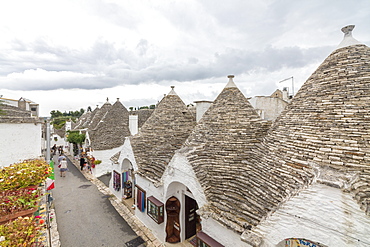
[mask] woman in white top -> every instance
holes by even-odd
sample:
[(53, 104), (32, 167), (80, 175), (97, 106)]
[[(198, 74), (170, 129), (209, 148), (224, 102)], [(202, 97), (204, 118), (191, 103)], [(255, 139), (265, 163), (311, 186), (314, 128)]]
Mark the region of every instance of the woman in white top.
[(60, 175), (61, 177), (65, 177), (66, 171), (68, 170), (67, 167), (67, 162), (66, 158), (63, 158), (60, 162), (59, 167), (60, 165), (59, 169), (60, 167)]

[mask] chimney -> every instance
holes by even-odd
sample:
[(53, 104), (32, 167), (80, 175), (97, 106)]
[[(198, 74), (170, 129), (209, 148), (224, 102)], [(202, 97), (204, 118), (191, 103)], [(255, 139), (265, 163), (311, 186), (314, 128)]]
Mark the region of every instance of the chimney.
[(23, 110), (27, 110), (27, 104), (26, 100), (22, 97), (18, 100), (18, 107)]
[(129, 115), (129, 128), (131, 135), (134, 135), (138, 133), (138, 115)]
[(204, 101), (194, 101), (195, 104), (196, 102), (196, 122), (200, 122), (199, 121), (202, 117), (204, 114), (208, 109), (213, 102), (212, 101), (208, 101), (202, 100)]

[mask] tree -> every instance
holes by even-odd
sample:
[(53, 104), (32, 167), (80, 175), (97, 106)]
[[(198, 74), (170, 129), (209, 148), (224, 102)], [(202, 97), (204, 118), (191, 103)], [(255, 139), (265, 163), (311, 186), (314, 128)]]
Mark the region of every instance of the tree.
[(85, 141), (86, 135), (84, 134), (80, 134), (79, 131), (68, 131), (67, 141), (71, 143), (77, 144), (81, 144)]
[(80, 134), (79, 131), (67, 131), (67, 141), (71, 143), (73, 143), (74, 147), (74, 155), (80, 154), (79, 153), (80, 147), (83, 142), (85, 141), (86, 135), (84, 134)]
[(53, 110), (50, 112), (51, 118), (52, 119), (51, 124), (57, 129), (61, 129), (65, 123), (67, 121), (70, 119), (75, 122), (76, 118), (80, 117), (85, 111), (85, 110), (81, 108), (80, 110), (66, 112), (66, 111), (63, 113), (58, 110)]

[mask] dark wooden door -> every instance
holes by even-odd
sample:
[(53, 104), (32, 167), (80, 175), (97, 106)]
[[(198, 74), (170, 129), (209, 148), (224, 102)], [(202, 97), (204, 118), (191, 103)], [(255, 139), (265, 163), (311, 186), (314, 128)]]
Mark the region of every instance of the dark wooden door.
[(180, 231), (181, 231), (179, 218), (180, 208), (180, 204), (179, 200), (175, 197), (172, 197), (167, 200), (166, 205), (167, 220), (166, 229), (166, 242), (173, 243), (175, 243), (180, 242), (181, 238), (180, 237)]
[(185, 239), (187, 239), (195, 235), (196, 233), (196, 229), (197, 217), (196, 212), (197, 208), (197, 204), (195, 200), (185, 195)]

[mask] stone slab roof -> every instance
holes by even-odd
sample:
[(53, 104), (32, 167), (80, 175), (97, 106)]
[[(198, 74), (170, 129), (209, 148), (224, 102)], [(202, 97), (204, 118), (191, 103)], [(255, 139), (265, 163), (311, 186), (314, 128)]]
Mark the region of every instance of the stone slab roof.
[(62, 138), (64, 138), (66, 132), (65, 129), (65, 124), (60, 128), (62, 129), (58, 129), (54, 128), (54, 132), (60, 136)]
[(87, 127), (87, 126), (88, 125), (84, 126), (85, 123), (90, 121), (92, 113), (91, 111), (85, 111), (78, 119), (74, 125), (72, 129), (84, 129), (82, 128)]
[(167, 165), (174, 154), (175, 150), (179, 149), (189, 135), (195, 125), (195, 119), (193, 115), (189, 113), (185, 104), (176, 93), (172, 90), (168, 95), (163, 98), (154, 111), (136, 135), (131, 138), (131, 143), (140, 174), (153, 182), (159, 182), (160, 179)]
[[(265, 155), (259, 164), (269, 164), (275, 167), (271, 170), (285, 177), (289, 184), (284, 185), (286, 191), (294, 191), (294, 189), (301, 188), (310, 183), (321, 171), (329, 168), (345, 175), (350, 173), (361, 174), (358, 179), (362, 181), (360, 186), (356, 185), (354, 191), (355, 197), (367, 214), (370, 214), (370, 177), (365, 175), (370, 166), (370, 82), (370, 48), (364, 45), (358, 44), (338, 49), (331, 53), (312, 75), (308, 79), (299, 91), (291, 103), (275, 122), (263, 145)], [(334, 186), (333, 182), (327, 182)]]
[(141, 110), (130, 111), (130, 115), (138, 115), (138, 128), (141, 128), (146, 121), (151, 115), (154, 111), (154, 109), (139, 109)]
[(184, 154), (192, 166), (209, 202), (208, 210), (212, 213), (212, 217), (227, 226), (239, 232), (243, 232), (243, 224), (249, 225), (257, 222), (261, 211), (263, 211), (264, 204), (262, 200), (257, 199), (262, 191), (258, 188), (263, 180), (263, 172), (253, 165), (254, 156), (253, 151), (262, 141), (272, 123), (261, 119), (246, 98), (233, 82), (229, 82), (200, 120), (194, 130), (185, 143), (183, 148), (179, 152)]
[(119, 158), (121, 154), (121, 151), (118, 152), (111, 157), (110, 160), (115, 164), (119, 164)]
[(0, 123), (36, 123), (40, 122), (40, 119), (31, 115), (31, 111), (24, 110), (18, 107), (13, 106), (5, 104), (0, 104), (0, 108), (3, 112), (0, 116)]
[(100, 108), (96, 108), (93, 112), (93, 114), (95, 110), (95, 114), (94, 114), (89, 122), (87, 127), (91, 130), (95, 129), (103, 118), (107, 112), (112, 106), (108, 101), (99, 109)]
[[(89, 134), (91, 141), (91, 145), (93, 149), (99, 150), (103, 150), (115, 148), (123, 145), (125, 137), (130, 136), (129, 123), (129, 113), (118, 99), (113, 105), (113, 106), (105, 104), (101, 109), (103, 113), (105, 109), (106, 111), (101, 120), (96, 125), (95, 129), (89, 129)], [(98, 112), (95, 116), (101, 115)]]

